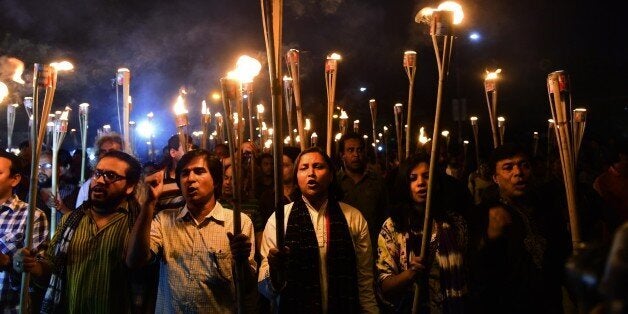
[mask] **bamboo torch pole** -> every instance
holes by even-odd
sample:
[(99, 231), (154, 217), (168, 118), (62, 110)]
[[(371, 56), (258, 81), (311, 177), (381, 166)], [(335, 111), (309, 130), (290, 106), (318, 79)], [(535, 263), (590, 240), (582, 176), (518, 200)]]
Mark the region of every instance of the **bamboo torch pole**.
[(416, 63), (416, 57), (417, 53), (414, 51), (404, 51), (403, 65), (409, 81), (408, 97), (407, 114), (407, 123), (405, 145), (405, 155), (401, 156), (400, 159), (401, 160), (410, 156), (411, 143), (412, 115), (412, 109), (414, 89), (414, 84), (416, 73), (417, 68)]
[(402, 141), (403, 127), (402, 117), (403, 113), (403, 105), (400, 103), (398, 103), (393, 106), (394, 112), (395, 122), (396, 134), (397, 140), (396, 138), (397, 146), (397, 160), (400, 164), (403, 159)]
[(295, 107), (296, 111), (297, 127), (300, 140), (300, 144), (301, 152), (305, 150), (307, 146), (307, 139), (308, 135), (305, 129), (303, 115), (301, 96), (301, 90), (299, 68), (299, 51), (295, 49), (290, 49), (286, 55), (286, 60), (289, 74), (293, 81), (293, 91)]
[[(423, 9), (417, 14), (415, 21), (419, 23), (424, 22), (430, 22), (430, 32), (437, 62), (438, 68), (438, 85), (433, 134), (433, 140), (431, 149), (428, 186), (424, 216), (424, 220), (420, 256), (425, 260), (427, 253), (429, 249), (428, 242), (431, 237), (431, 211), (438, 154), (438, 137), (440, 133), (440, 119), (441, 109), (446, 73), (451, 59), (451, 55), (454, 36), (454, 25), (460, 23), (463, 17), (462, 8), (454, 2), (447, 1), (440, 5), (436, 11), (430, 8)], [(413, 313), (419, 313), (419, 285), (415, 284), (413, 305), (412, 309)], [(442, 37), (442, 49), (439, 48), (438, 37)]]
[(499, 139), (496, 112), (497, 108), (497, 104), (498, 84), (497, 85), (498, 74), (501, 73), (501, 69), (497, 69), (496, 71), (492, 72), (487, 71), (484, 82), (485, 93), (489, 115), (489, 119), (491, 123), (491, 127), (493, 138), (493, 145), (496, 149), (499, 145)]
[(375, 99), (370, 99), (369, 102), (369, 107), (371, 115), (372, 129), (372, 140), (375, 145), (373, 147), (374, 151), (374, 155), (376, 163), (379, 164), (379, 159), (377, 147), (376, 143), (377, 137), (376, 125), (377, 119), (377, 103)]
[(332, 125), (333, 121), (332, 117), (334, 109), (335, 97), (336, 80), (337, 76), (338, 65), (338, 61), (341, 60), (341, 56), (337, 53), (333, 53), (328, 55), (326, 60), (325, 67), (325, 73), (327, 96), (327, 132), (326, 151), (329, 156), (333, 156), (332, 151), (333, 126)]

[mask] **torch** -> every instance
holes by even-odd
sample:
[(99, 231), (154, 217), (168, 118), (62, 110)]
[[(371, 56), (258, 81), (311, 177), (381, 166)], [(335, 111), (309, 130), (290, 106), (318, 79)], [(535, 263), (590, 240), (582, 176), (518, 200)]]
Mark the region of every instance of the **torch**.
[(328, 55), (326, 60), (325, 67), (325, 75), (327, 95), (327, 108), (328, 106), (327, 115), (327, 145), (326, 147), (328, 155), (332, 156), (332, 136), (333, 138), (332, 129), (332, 117), (334, 109), (336, 83), (338, 66), (338, 61), (341, 60), (341, 56), (337, 53), (333, 53)]
[(284, 144), (291, 146), (295, 146), (291, 132), (293, 129), (292, 117), (293, 103), (292, 99), (293, 99), (293, 79), (287, 76), (284, 76), (283, 79), (285, 106), (287, 117), (288, 130), (289, 130), (288, 134), (289, 140), (286, 144), (284, 140)]
[(216, 130), (217, 134), (216, 137), (219, 143), (224, 143), (224, 121), (221, 113), (217, 112), (214, 116), (216, 120)]
[[(416, 23), (429, 23), (430, 27), (430, 32), (437, 62), (439, 76), (435, 114), (433, 136), (434, 139), (438, 138), (440, 130), (440, 121), (441, 105), (443, 96), (444, 82), (451, 56), (451, 49), (454, 39), (454, 25), (458, 24), (462, 21), (463, 15), (462, 9), (460, 5), (452, 1), (442, 2), (436, 10), (429, 8), (422, 9), (417, 15), (415, 19)], [(431, 219), (430, 212), (432, 204), (433, 190), (433, 184), (435, 180), (429, 180), (427, 194), (420, 257), (425, 259), (428, 248), (428, 241), (431, 235)], [(438, 145), (439, 141), (434, 140), (432, 144), (430, 160), (429, 177), (434, 179), (437, 165)], [(413, 307), (413, 313), (417, 313), (419, 309), (419, 286), (415, 283), (415, 291)], [(438, 37), (443, 37), (442, 44), (442, 52), (439, 48)]]
[(18, 104), (12, 104), (8, 106), (7, 107), (7, 149), (10, 150), (12, 146), (12, 137), (14, 128), (15, 120), (16, 109), (18, 106)]
[(402, 124), (403, 106), (401, 103), (397, 103), (394, 107), (394, 112), (395, 122), (397, 141), (397, 158), (399, 162), (401, 162), (403, 158), (402, 143)]
[(8, 88), (6, 84), (2, 82), (0, 82), (0, 102), (2, 102), (7, 95), (8, 97), (9, 92)]
[(263, 116), (265, 109), (264, 105), (260, 103), (256, 106), (256, 110), (257, 114), (256, 119), (258, 123), (259, 135), (259, 143), (260, 147), (262, 147), (264, 143), (264, 128), (265, 124), (263, 120)]
[(358, 120), (354, 120), (353, 125), (353, 132), (357, 134), (358, 132), (359, 134), (359, 127), (360, 121)]
[(54, 121), (56, 117), (55, 114), (48, 114), (48, 119), (46, 123), (46, 128), (45, 143), (47, 148), (50, 148), (51, 146), (52, 134), (54, 130)]
[(389, 127), (385, 126), (383, 128), (384, 133), (383, 134), (383, 140), (385, 151), (385, 169), (388, 170), (389, 163), (388, 144), (388, 128)]
[(288, 71), (293, 81), (293, 92), (296, 111), (297, 126), (300, 139), (301, 139), (300, 146), (303, 152), (306, 148), (306, 143), (307, 133), (305, 128), (303, 124), (303, 117), (301, 97), (301, 91), (299, 69), (299, 51), (295, 49), (290, 49), (286, 55), (286, 59)]
[(505, 121), (506, 121), (504, 117), (501, 116), (497, 118), (497, 123), (499, 134), (500, 145), (502, 145), (504, 144), (505, 126)]
[(82, 185), (85, 181), (86, 163), (86, 153), (87, 139), (88, 119), (88, 115), (89, 103), (81, 103), (79, 106), (79, 118), (81, 142), (82, 155), (81, 158), (81, 175), (80, 182)]
[(311, 123), (310, 119), (306, 118), (305, 121), (304, 131), (305, 135), (302, 145), (302, 146), (307, 144), (305, 142), (310, 135), (311, 127)]
[[(35, 211), (34, 205), (37, 204), (37, 186), (38, 182), (37, 177), (39, 161), (39, 157), (41, 153), (44, 135), (46, 130), (46, 124), (53, 100), (57, 82), (57, 75), (59, 71), (68, 71), (73, 69), (73, 65), (67, 61), (51, 63), (50, 65), (34, 64), (33, 83), (33, 93), (32, 102), (30, 105), (32, 115), (30, 133), (31, 161), (29, 193), (29, 199), (28, 204), (30, 204), (27, 217), (24, 243), (24, 247), (30, 248), (32, 244), (33, 230), (33, 223)], [(20, 299), (20, 309), (27, 310), (30, 274), (25, 271), (22, 275)], [(40, 94), (39, 91), (40, 87), (45, 89), (44, 102), (40, 112), (39, 103)], [(25, 97), (25, 107), (29, 106), (26, 104), (27, 100)]]
[(577, 156), (578, 158), (581, 143), (584, 133), (586, 121), (586, 117), (587, 111), (583, 108), (577, 108), (573, 110), (572, 119), (573, 140), (574, 146), (574, 159), (577, 165)]
[(475, 150), (476, 168), (479, 169), (480, 164), (479, 151), (478, 130), (478, 119), (476, 116), (472, 116), (471, 118), (470, 116), (470, 122), (472, 127), (474, 139), (475, 146)]
[(342, 135), (346, 134), (347, 130), (348, 116), (346, 112), (347, 111), (341, 110), (341, 113), (339, 119), (340, 119), (339, 124), (339, 133), (343, 134)]
[(578, 123), (578, 129), (571, 128), (569, 121), (570, 108), (572, 103), (571, 99), (569, 79), (566, 71), (556, 71), (549, 74), (547, 80), (547, 84), (550, 107), (555, 124), (554, 128), (561, 162), (569, 213), (570, 226), (574, 252), (578, 249), (581, 243), (576, 202), (576, 181), (575, 166), (577, 158), (576, 143), (574, 143), (574, 139), (579, 141), (584, 128), (584, 117), (579, 113), (573, 116), (572, 122), (574, 126)]
[(123, 89), (123, 95), (122, 99), (123, 103), (123, 119), (122, 123), (123, 127), (123, 132), (125, 147), (125, 152), (132, 153), (131, 142), (130, 130), (129, 126), (130, 118), (131, 105), (130, 90), (130, 70), (126, 68), (121, 68), (117, 70), (117, 84), (122, 85)]
[(131, 155), (135, 156), (136, 154), (136, 146), (135, 142), (136, 142), (135, 136), (136, 132), (136, 122), (131, 120), (130, 122), (129, 120), (129, 136), (131, 143), (130, 142), (131, 151)]
[(547, 151), (546, 164), (547, 162), (546, 168), (549, 170), (547, 171), (548, 179), (551, 174), (550, 170), (551, 162), (550, 157), (551, 153), (552, 141), (552, 130), (554, 129), (555, 121), (554, 119), (547, 119), (548, 123), (547, 142)]
[(317, 146), (318, 142), (318, 136), (316, 132), (313, 132), (310, 138), (311, 147), (313, 147)]
[(448, 152), (450, 141), (450, 132), (447, 130), (443, 130), (442, 132), (441, 130), (441, 135), (445, 138), (446, 142), (446, 148)]
[(175, 114), (175, 126), (176, 126), (179, 139), (179, 143), (185, 153), (188, 149), (187, 139), (188, 141), (186, 130), (189, 123), (188, 118), (188, 111), (185, 107), (183, 96), (179, 94), (175, 103), (173, 107), (173, 110)]
[(501, 73), (501, 69), (497, 69), (496, 71), (492, 72), (486, 71), (485, 82), (484, 80), (485, 94), (488, 108), (489, 118), (491, 124), (491, 128), (493, 136), (493, 140), (494, 148), (498, 147), (500, 142), (499, 143), (497, 124), (498, 122), (496, 117), (497, 111), (497, 105), (498, 83), (497, 85), (498, 74)]
[(147, 115), (148, 124), (150, 129), (149, 140), (149, 157), (150, 161), (155, 161), (154, 137), (154, 134), (152, 125), (152, 121), (154, 116), (153, 112), (149, 112)]
[[(67, 106), (58, 119), (55, 119), (54, 124), (54, 130), (52, 136), (52, 182), (51, 187), (55, 199), (58, 195), (58, 153), (67, 132), (68, 120), (69, 112), (72, 110)], [(57, 224), (57, 216), (55, 206), (50, 207), (51, 212), (50, 217), (51, 221), (50, 228), (50, 233), (51, 237), (54, 236)]]
[(539, 134), (537, 131), (534, 131), (533, 134), (533, 156), (536, 157), (537, 157), (538, 152)]
[[(377, 103), (375, 99), (370, 99), (369, 102), (369, 107), (371, 115), (372, 129), (373, 142), (375, 143), (376, 137), (377, 139), (376, 135), (377, 109)], [(374, 154), (376, 162), (379, 162), (377, 147), (375, 144), (374, 149)]]
[(202, 108), (201, 112), (202, 116), (201, 121), (201, 128), (202, 134), (201, 139), (201, 143), (200, 145), (201, 149), (207, 149), (208, 138), (209, 132), (209, 125), (211, 122), (211, 113), (209, 109), (205, 100), (203, 100), (202, 103)]
[(410, 156), (411, 138), (412, 107), (413, 99), (414, 82), (417, 68), (416, 63), (416, 57), (417, 53), (414, 51), (405, 51), (403, 59), (403, 65), (409, 81), (408, 99), (407, 118), (406, 138), (405, 149), (405, 157)]

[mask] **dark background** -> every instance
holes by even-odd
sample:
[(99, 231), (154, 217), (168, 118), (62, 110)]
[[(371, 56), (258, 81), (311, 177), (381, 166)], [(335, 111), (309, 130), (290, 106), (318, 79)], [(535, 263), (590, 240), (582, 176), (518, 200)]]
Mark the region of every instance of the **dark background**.
[[(141, 122), (149, 111), (155, 112), (157, 150), (165, 145), (167, 138), (175, 132), (172, 105), (182, 85), (190, 91), (187, 105), (193, 130), (198, 129), (201, 101), (218, 89), (218, 79), (235, 66), (238, 55), (248, 54), (264, 62), (266, 57), (259, 2), (250, 0), (210, 1), (204, 0), (170, 1), (75, 0), (41, 1), (0, 0), (0, 55), (13, 56), (25, 61), (27, 82), (33, 64), (68, 59), (76, 65), (73, 73), (60, 75), (54, 109), (69, 105), (73, 107), (70, 128), (78, 128), (78, 103), (87, 102), (91, 104), (88, 146), (92, 144), (97, 128), (108, 123), (117, 131), (116, 91), (112, 84), (118, 67), (131, 69), (132, 120)], [(628, 135), (628, 93), (625, 88), (628, 50), (625, 40), (626, 29), (617, 8), (583, 5), (573, 1), (512, 1), (477, 0), (462, 2), (466, 17), (458, 31), (446, 90), (443, 127), (453, 131), (453, 139), (472, 137), (468, 121), (464, 121), (460, 131), (452, 118), (450, 103), (453, 98), (466, 98), (468, 116), (477, 115), (480, 120), (480, 144), (486, 152), (490, 143), (489, 126), (483, 87), (485, 69), (502, 68), (498, 114), (507, 118), (506, 137), (511, 140), (530, 141), (534, 130), (545, 136), (550, 113), (546, 88), (547, 73), (563, 69), (570, 74), (575, 105), (589, 109), (586, 138), (605, 143), (615, 137)], [(334, 50), (344, 56), (339, 65), (336, 99), (352, 119), (361, 119), (364, 132), (371, 135), (368, 99), (378, 100), (378, 128), (393, 124), (392, 106), (399, 101), (406, 106), (408, 81), (402, 65), (403, 51), (410, 49), (418, 52), (413, 121), (430, 129), (434, 116), (437, 75), (434, 53), (426, 25), (415, 24), (414, 16), (423, 6), (437, 6), (438, 2), (383, 0), (284, 0), (284, 50), (295, 48), (301, 51), (301, 79), (303, 86), (304, 114), (314, 120), (314, 129), (323, 143), (326, 95), (323, 71), (325, 56)], [(265, 64), (255, 84), (254, 101), (270, 104), (267, 68)], [(26, 114), (20, 106), (16, 120), (14, 144), (26, 139)], [(29, 83), (22, 87), (10, 84), (12, 96), (1, 104), (2, 108), (32, 93)], [(146, 150), (145, 140), (137, 139), (137, 151), (143, 154)], [(473, 30), (481, 33), (481, 40), (472, 41), (467, 37)], [(0, 129), (4, 135), (6, 119), (0, 118)], [(66, 145), (72, 145), (72, 138), (66, 137)], [(212, 113), (220, 107), (212, 104)], [(5, 145), (6, 135), (0, 138)]]

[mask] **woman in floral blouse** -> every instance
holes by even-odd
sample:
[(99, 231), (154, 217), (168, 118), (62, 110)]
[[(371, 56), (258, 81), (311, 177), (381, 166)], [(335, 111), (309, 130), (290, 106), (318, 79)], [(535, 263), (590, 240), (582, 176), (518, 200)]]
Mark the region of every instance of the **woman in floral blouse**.
[(463, 263), (468, 241), (467, 226), (460, 212), (465, 209), (470, 198), (453, 180), (440, 173), (435, 180), (431, 213), (432, 217), (432, 234), (429, 243), (429, 249), (425, 259), (419, 258), (429, 175), (429, 156), (414, 156), (401, 166), (394, 191), (398, 194), (391, 198), (393, 202), (389, 217), (383, 224), (378, 240), (378, 255), (376, 267), (378, 271), (377, 286), (380, 299), (391, 312), (407, 313), (411, 311), (414, 294), (414, 282), (418, 283), (420, 313), (459, 313), (464, 311), (464, 301), (466, 294), (466, 277)]

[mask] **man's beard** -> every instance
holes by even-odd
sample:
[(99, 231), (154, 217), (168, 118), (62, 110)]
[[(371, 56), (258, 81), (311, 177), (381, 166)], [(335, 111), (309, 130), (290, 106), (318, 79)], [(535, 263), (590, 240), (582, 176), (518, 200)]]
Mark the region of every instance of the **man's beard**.
[(92, 209), (99, 213), (106, 212), (110, 211), (116, 208), (127, 196), (123, 193), (118, 194), (110, 195), (106, 193), (102, 199), (96, 199), (92, 198), (92, 192), (90, 187), (89, 199), (89, 203), (92, 205)]
[(50, 188), (52, 185), (52, 178), (48, 176), (45, 174), (38, 174), (38, 183), (39, 187), (44, 188)]

